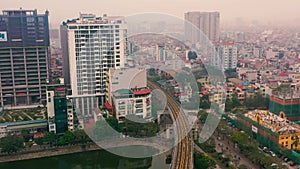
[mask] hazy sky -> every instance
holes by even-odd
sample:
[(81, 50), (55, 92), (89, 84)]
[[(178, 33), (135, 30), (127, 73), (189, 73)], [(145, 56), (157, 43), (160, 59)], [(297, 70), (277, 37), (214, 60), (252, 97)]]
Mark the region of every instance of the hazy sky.
[(243, 18), (251, 20), (279, 22), (279, 21), (290, 22), (300, 21), (300, 0), (289, 0), (285, 1), (279, 0), (1, 0), (1, 5), (0, 10), (7, 9), (17, 9), (21, 7), (24, 9), (37, 9), (40, 13), (45, 11), (47, 8), (50, 12), (50, 19), (51, 25), (55, 27), (68, 18), (77, 18), (80, 12), (88, 12), (97, 14), (102, 16), (105, 12), (109, 15), (125, 15), (123, 16), (144, 12), (160, 12), (175, 15), (179, 17), (183, 17), (184, 12), (191, 11), (219, 11), (221, 14), (221, 22), (233, 20), (237, 18)]

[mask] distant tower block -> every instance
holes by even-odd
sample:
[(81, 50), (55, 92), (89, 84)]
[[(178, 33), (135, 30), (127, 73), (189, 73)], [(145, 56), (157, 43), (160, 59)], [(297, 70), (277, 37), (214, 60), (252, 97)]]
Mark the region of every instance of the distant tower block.
[(156, 61), (166, 61), (167, 55), (166, 49), (165, 45), (159, 44), (157, 45), (156, 46)]

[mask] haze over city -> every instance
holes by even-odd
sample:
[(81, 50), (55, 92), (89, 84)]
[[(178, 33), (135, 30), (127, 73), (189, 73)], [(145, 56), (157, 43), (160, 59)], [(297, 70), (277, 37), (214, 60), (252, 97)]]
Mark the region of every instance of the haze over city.
[(275, 0), (153, 0), (146, 1), (125, 0), (1, 0), (0, 13), (0, 169), (17, 169), (29, 167), (33, 169), (76, 169), (80, 168), (107, 169), (300, 169), (300, 0), (290, 0), (286, 2)]
[(299, 12), (300, 1), (296, 0), (283, 1), (273, 0), (150, 0), (146, 1), (132, 0), (127, 1), (119, 0), (106, 1), (96, 0), (87, 0), (83, 1), (75, 0), (16, 0), (1, 0), (1, 9), (17, 9), (21, 7), (24, 9), (37, 9), (41, 12), (47, 9), (50, 11), (50, 26), (53, 28), (58, 28), (58, 26), (63, 21), (78, 15), (79, 12), (86, 13), (93, 13), (100, 15), (106, 13), (110, 15), (120, 15), (125, 16), (137, 13), (150, 12), (159, 12), (174, 15), (183, 18), (183, 13), (189, 11), (219, 11), (221, 14), (221, 24), (233, 21), (235, 22), (238, 18), (242, 18), (247, 21), (258, 21), (265, 25), (266, 23), (273, 24), (292, 24), (290, 26), (299, 25), (300, 21)]

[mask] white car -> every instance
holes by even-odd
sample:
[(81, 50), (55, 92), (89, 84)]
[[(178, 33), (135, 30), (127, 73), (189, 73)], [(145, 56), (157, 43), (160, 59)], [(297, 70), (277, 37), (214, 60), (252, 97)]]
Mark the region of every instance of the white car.
[(275, 157), (277, 155), (273, 152), (271, 151), (269, 152), (272, 157)]

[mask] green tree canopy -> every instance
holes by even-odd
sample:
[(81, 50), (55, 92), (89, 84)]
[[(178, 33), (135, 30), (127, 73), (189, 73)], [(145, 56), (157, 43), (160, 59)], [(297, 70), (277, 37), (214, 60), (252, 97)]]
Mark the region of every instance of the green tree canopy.
[(24, 149), (24, 139), (22, 137), (14, 135), (15, 136), (10, 136), (4, 137), (0, 139), (0, 146), (2, 150), (2, 152), (13, 153), (14, 153), (22, 149), (23, 147)]

